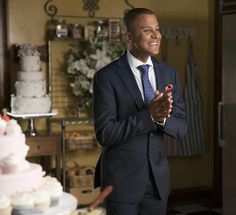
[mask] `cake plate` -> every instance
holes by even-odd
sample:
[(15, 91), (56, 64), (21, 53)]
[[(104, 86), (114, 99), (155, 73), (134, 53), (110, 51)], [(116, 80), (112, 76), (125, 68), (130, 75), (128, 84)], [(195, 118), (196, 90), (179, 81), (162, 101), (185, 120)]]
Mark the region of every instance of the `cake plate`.
[(19, 114), (8, 112), (7, 111), (7, 115), (12, 116), (10, 117), (17, 118), (28, 119), (28, 125), (27, 129), (24, 133), (28, 136), (36, 136), (37, 132), (35, 125), (35, 118), (49, 117), (57, 115), (57, 111), (51, 111), (53, 112), (45, 113), (41, 113), (25, 114)]
[(59, 202), (59, 205), (55, 207), (51, 207), (49, 210), (44, 213), (44, 215), (69, 215), (73, 213), (76, 210), (77, 206), (77, 199), (72, 195), (68, 193), (64, 192), (62, 197), (61, 198)]

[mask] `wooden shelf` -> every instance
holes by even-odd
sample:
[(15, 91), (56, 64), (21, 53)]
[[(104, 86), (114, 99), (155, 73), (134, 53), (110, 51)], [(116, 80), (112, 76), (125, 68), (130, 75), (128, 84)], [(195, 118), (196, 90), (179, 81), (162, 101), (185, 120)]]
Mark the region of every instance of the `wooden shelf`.
[(29, 146), (29, 150), (27, 156), (30, 157), (40, 157), (44, 170), (49, 171), (51, 171), (51, 160), (52, 156), (55, 156), (56, 162), (56, 176), (59, 181), (61, 181), (61, 163), (62, 157), (61, 136), (59, 135), (40, 135), (42, 136), (27, 137), (26, 140), (26, 144)]

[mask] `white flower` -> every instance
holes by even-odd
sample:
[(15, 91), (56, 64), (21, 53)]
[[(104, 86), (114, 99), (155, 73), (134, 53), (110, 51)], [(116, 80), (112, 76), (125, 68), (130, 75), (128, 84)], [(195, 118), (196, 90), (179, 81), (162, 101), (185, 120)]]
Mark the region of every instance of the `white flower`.
[(92, 100), (93, 89), (92, 85), (92, 81), (95, 73), (100, 69), (106, 65), (119, 56), (120, 56), (124, 49), (123, 43), (114, 42), (110, 42), (106, 40), (102, 41), (99, 41), (95, 38), (94, 40), (89, 42), (85, 44), (79, 44), (82, 46), (77, 47), (73, 47), (68, 53), (67, 58), (67, 62), (66, 60), (67, 66), (66, 71), (69, 77), (72, 78), (72, 82), (70, 84), (72, 91), (74, 95), (80, 98), (75, 100), (78, 101), (77, 107), (82, 108), (80, 109), (85, 109), (91, 106)]
[(90, 55), (91, 58), (95, 60), (96, 60), (96, 62), (95, 69), (98, 70), (105, 66), (106, 65), (111, 62), (111, 58), (107, 56), (106, 51), (102, 49), (103, 50), (97, 49), (96, 52), (96, 54), (94, 54)]
[(87, 77), (91, 79), (92, 79), (96, 71), (95, 69), (88, 69), (87, 72)]

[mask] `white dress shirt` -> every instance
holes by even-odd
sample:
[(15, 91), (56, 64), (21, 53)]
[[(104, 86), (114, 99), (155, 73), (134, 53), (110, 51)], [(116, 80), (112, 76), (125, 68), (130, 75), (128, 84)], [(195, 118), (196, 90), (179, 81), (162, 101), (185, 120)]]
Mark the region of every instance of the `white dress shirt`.
[(142, 95), (143, 101), (144, 99), (144, 93), (140, 69), (139, 71), (138, 66), (145, 64), (151, 65), (149, 67), (149, 71), (148, 73), (150, 82), (152, 87), (155, 92), (156, 90), (156, 81), (155, 74), (151, 57), (149, 57), (147, 61), (144, 63), (135, 57), (127, 50), (127, 56), (128, 62), (130, 66), (135, 78), (140, 91)]
[[(140, 69), (139, 71), (138, 66), (145, 64), (151, 65), (149, 67), (149, 71), (148, 73), (150, 82), (152, 87), (155, 93), (156, 89), (156, 80), (155, 73), (152, 60), (151, 61), (151, 57), (148, 57), (147, 61), (144, 63), (135, 57), (127, 50), (127, 56), (128, 62), (133, 73), (140, 91), (143, 99), (144, 101), (144, 93)], [(166, 119), (164, 119), (164, 122), (157, 122), (159, 125), (164, 126)]]

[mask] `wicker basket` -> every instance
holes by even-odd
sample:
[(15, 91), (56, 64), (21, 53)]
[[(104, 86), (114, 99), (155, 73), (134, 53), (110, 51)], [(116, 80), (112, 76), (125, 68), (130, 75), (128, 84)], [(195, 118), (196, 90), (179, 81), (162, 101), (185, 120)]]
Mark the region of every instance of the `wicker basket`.
[(86, 149), (93, 148), (96, 144), (94, 133), (90, 131), (67, 131), (65, 132), (66, 144), (66, 148), (70, 150), (79, 149)]
[(100, 189), (98, 188), (94, 189), (93, 187), (87, 187), (81, 188), (77, 187), (79, 188), (67, 188), (67, 192), (71, 193), (73, 195), (77, 198), (79, 206), (80, 205), (86, 205), (91, 203), (97, 198), (100, 193)]
[(66, 179), (66, 183), (68, 187), (79, 187), (83, 188), (84, 187), (93, 187), (94, 183), (94, 180), (95, 168), (91, 166), (79, 166), (76, 161), (72, 161), (74, 166), (67, 167), (68, 171), (67, 172)]

